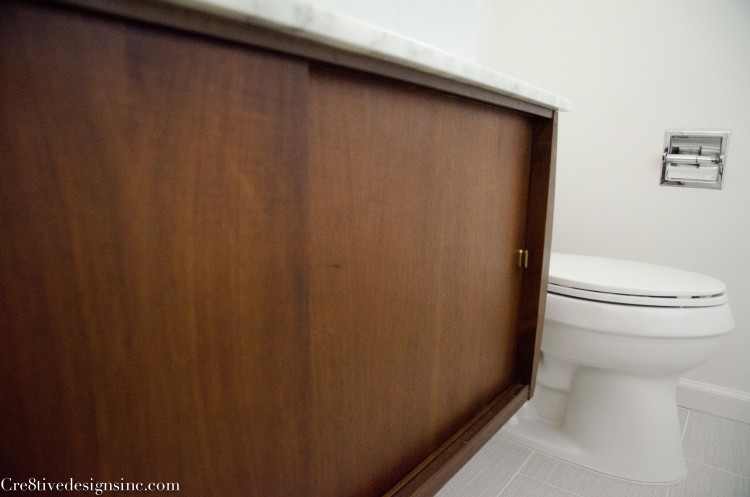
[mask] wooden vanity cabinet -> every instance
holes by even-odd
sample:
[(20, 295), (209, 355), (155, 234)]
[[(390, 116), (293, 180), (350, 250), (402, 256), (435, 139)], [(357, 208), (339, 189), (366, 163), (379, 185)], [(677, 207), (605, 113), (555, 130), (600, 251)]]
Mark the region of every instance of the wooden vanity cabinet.
[(257, 28), (161, 4), (96, 3), (86, 6), (52, 3), (0, 3), (0, 331), (3, 341), (0, 363), (0, 469), (12, 481), (177, 482), (183, 495), (308, 496), (433, 495), (532, 394), (544, 304), (551, 218), (556, 118), (553, 111), (459, 83)]

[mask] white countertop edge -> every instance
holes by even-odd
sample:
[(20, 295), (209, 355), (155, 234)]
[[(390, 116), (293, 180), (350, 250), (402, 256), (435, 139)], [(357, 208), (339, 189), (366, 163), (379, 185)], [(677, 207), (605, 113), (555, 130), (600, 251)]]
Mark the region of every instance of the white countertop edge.
[(352, 52), (371, 56), (513, 97), (560, 111), (571, 111), (572, 104), (570, 100), (436, 48), (348, 16), (327, 10), (314, 5), (293, 0), (159, 0), (166, 3), (178, 5), (251, 24), (263, 26)]

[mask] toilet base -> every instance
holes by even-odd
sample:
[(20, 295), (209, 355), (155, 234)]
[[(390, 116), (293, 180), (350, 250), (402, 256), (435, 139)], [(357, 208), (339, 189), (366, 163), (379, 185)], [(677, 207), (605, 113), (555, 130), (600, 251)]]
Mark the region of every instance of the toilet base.
[(574, 371), (569, 391), (565, 392), (538, 384), (534, 398), (523, 406), (500, 431), (500, 435), (541, 452), (609, 476), (640, 483), (672, 483), (685, 478), (687, 470), (682, 448), (681, 433), (676, 398), (677, 377), (650, 377), (588, 367), (579, 367)]

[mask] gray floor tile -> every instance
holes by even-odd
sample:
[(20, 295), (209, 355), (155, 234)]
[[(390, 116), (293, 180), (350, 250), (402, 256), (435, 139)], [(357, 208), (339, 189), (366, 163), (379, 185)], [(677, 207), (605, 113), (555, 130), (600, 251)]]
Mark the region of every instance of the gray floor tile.
[(630, 483), (603, 475), (537, 452), (500, 437), (495, 437), (439, 492), (438, 497), (750, 497), (750, 424), (743, 423), (681, 408), (679, 412), (684, 435), (683, 442), (688, 463), (688, 477), (681, 482), (671, 485), (647, 485)]
[(521, 473), (532, 478), (583, 497), (668, 497), (670, 485), (650, 485), (633, 483), (609, 477), (543, 454), (535, 453), (521, 469)]
[(520, 474), (513, 479), (500, 496), (501, 497), (579, 497), (572, 493), (566, 491), (533, 479)]
[(673, 488), (669, 497), (750, 497), (750, 479), (717, 469), (688, 461), (688, 477)]
[(497, 497), (508, 484), (532, 453), (532, 450), (500, 437), (492, 437), (483, 447), (440, 491), (435, 497)]
[(686, 459), (746, 477), (750, 477), (750, 424), (740, 422), (714, 416), (697, 411), (691, 411), (689, 420), (683, 443)]

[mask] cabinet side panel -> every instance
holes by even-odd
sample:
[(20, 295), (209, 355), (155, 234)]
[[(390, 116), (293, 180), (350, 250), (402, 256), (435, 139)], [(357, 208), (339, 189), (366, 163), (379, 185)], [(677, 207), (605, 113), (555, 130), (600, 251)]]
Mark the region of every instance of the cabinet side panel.
[(310, 272), (310, 314), (315, 438), (313, 442), (313, 460), (322, 462), (312, 470), (314, 495), (381, 495), (428, 456), (514, 381), (517, 316), (521, 279), (513, 254), (523, 243), (531, 141), (531, 118), (501, 109), (373, 77), (366, 77), (321, 66), (311, 73), (309, 201)]
[(530, 386), (530, 397), (534, 392), (537, 366), (539, 359), (546, 299), (553, 219), (557, 127), (557, 112), (550, 118), (536, 118), (534, 127), (532, 157), (532, 173), (530, 178), (526, 245), (529, 251), (529, 267), (525, 270), (522, 292), (522, 301), (519, 326), (518, 375), (520, 381)]
[(309, 381), (304, 240), (307, 69), (304, 62), (271, 56), (223, 43), (55, 7), (3, 3), (0, 18), (0, 322), (3, 344), (0, 354), (0, 440), (0, 468), (15, 481), (44, 478), (48, 481), (177, 482), (184, 495), (306, 495), (308, 464)]

